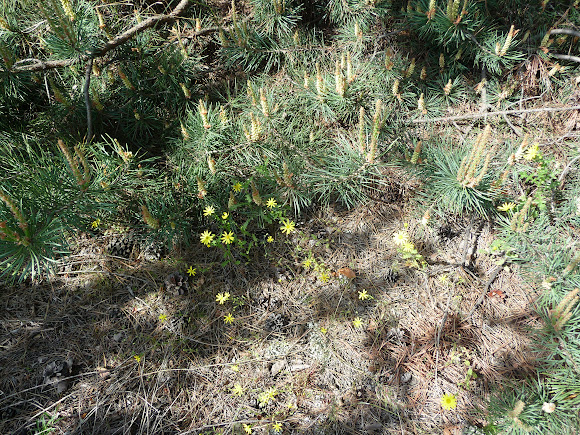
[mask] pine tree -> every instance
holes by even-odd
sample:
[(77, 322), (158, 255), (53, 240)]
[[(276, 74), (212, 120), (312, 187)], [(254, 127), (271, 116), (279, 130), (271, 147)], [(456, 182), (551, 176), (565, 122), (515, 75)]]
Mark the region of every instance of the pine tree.
[[(310, 204), (337, 201), (351, 207), (370, 196), (377, 197), (388, 182), (383, 175), (391, 164), (416, 165), (421, 161), (419, 149), (411, 159), (402, 133), (414, 134), (410, 122), (444, 115), (459, 104), (476, 106), (485, 94), (485, 106), (505, 107), (515, 95), (557, 85), (572, 67), (561, 64), (575, 61), (563, 53), (577, 44), (577, 33), (565, 25), (579, 14), (573, 1), (568, 8), (548, 4), (524, 5), (514, 0), (506, 15), (501, 2), (447, 1), (342, 1), (254, 0), (244, 4), (233, 1), (224, 14), (208, 3), (182, 2), (149, 7), (70, 0), (42, 0), (38, 5), (14, 0), (0, 5), (1, 143), (7, 157), (2, 164), (9, 177), (1, 185), (7, 199), (0, 210), (0, 221), (5, 225), (0, 250), (4, 272), (12, 276), (34, 275), (49, 263), (65, 249), (65, 232), (89, 226), (95, 219), (120, 220), (163, 239), (187, 238), (209, 201), (225, 206), (232, 200), (223, 186), (250, 179), (259, 192), (275, 192), (298, 213)], [(498, 164), (473, 155), (466, 175), (460, 181), (454, 168), (446, 179), (477, 194), (458, 198), (450, 210), (493, 205), (493, 180)], [(518, 82), (530, 62), (552, 68), (540, 77)], [(426, 172), (439, 173), (449, 162), (434, 159)], [(26, 184), (24, 176), (36, 180), (34, 188)], [(425, 156), (435, 151), (424, 142)]]

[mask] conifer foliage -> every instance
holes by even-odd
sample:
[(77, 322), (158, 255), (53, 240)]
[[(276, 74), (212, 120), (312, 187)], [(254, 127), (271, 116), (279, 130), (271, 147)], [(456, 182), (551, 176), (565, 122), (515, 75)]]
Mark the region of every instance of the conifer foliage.
[[(49, 246), (63, 246), (23, 228), (22, 216), (36, 213), (44, 228), (77, 226), (109, 212), (108, 219), (130, 220), (138, 216), (145, 201), (150, 212), (172, 217), (155, 229), (169, 228), (163, 237), (171, 238), (195, 225), (197, 213), (209, 200), (227, 203), (229, 194), (222, 186), (250, 178), (258, 188), (276, 192), (298, 212), (313, 201), (339, 201), (351, 206), (382, 185), (384, 166), (396, 162), (404, 151), (399, 133), (409, 119), (443, 115), (449, 108), (485, 93), (485, 103), (503, 107), (513, 95), (537, 78), (525, 82), (501, 79), (527, 74), (529, 64), (553, 66), (537, 85), (542, 89), (574, 67), (553, 62), (575, 46), (578, 34), (564, 25), (577, 17), (577, 5), (558, 6), (545, 2), (521, 10), (516, 2), (503, 14), (503, 4), (465, 0), (396, 2), (331, 0), (310, 2), (267, 0), (223, 4), (183, 2), (126, 5), (66, 0), (45, 0), (39, 3), (15, 0), (1, 4), (0, 39), (2, 90), (0, 95), (2, 142), (9, 158), (2, 163), (13, 176), (4, 183), (3, 234), (3, 258), (11, 273), (19, 274), (29, 258), (51, 259)], [(20, 168), (35, 162), (38, 184), (52, 182), (55, 189), (44, 187), (58, 202), (23, 187)], [(106, 170), (110, 156), (121, 156), (119, 167), (140, 166), (137, 180), (129, 168), (108, 182)], [(118, 191), (132, 198), (113, 211), (104, 205), (115, 198), (110, 191)], [(51, 178), (56, 175), (44, 166), (58, 165), (72, 178), (65, 184)], [(27, 238), (39, 243), (36, 255), (22, 244)], [(75, 202), (62, 192), (64, 185), (80, 197)], [(96, 203), (94, 195), (105, 195), (109, 200)], [(136, 191), (122, 190), (129, 183)], [(12, 249), (21, 242), (18, 256)], [(39, 207), (32, 203), (45, 199)]]
[[(519, 252), (522, 261), (530, 261), (534, 242), (553, 247), (546, 234), (566, 246), (564, 234), (579, 225), (578, 180), (566, 178), (526, 135), (513, 143), (498, 144), (490, 120), (464, 134), (460, 145), (456, 137), (432, 138), (424, 126), (439, 117), (453, 117), (470, 110), (483, 118), (488, 112), (508, 111), (519, 102), (557, 97), (569, 102), (578, 90), (580, 1), (378, 0), (270, 0), (119, 2), (96, 0), (4, 0), (0, 5), (0, 272), (3, 279), (37, 278), (48, 275), (78, 230), (102, 235), (102, 226), (124, 225), (168, 245), (198, 243), (205, 210), (226, 209), (228, 246), (251, 221), (239, 203), (265, 207), (263, 197), (298, 214), (313, 204), (339, 203), (350, 208), (371, 197), (380, 198), (389, 180), (390, 167), (398, 166), (417, 179), (420, 206), (430, 212), (483, 217), (500, 225), (505, 253)], [(545, 254), (544, 263), (531, 271), (548, 291), (544, 301), (547, 329), (542, 331), (554, 376), (545, 374), (491, 403), (489, 428), (523, 430), (534, 427), (541, 433), (564, 425), (553, 409), (578, 412), (578, 348), (566, 353), (569, 368), (563, 369), (560, 350), (578, 338), (578, 257), (562, 249)], [(548, 406), (549, 419), (541, 419), (540, 401)], [(264, 226), (264, 212), (251, 222)], [(206, 247), (216, 236), (206, 232)]]
[[(351, 206), (382, 186), (385, 166), (405, 159), (406, 148), (399, 134), (412, 118), (434, 117), (485, 94), (485, 104), (506, 107), (514, 94), (552, 88), (575, 66), (572, 55), (564, 55), (576, 47), (578, 34), (569, 24), (577, 18), (577, 5), (545, 2), (523, 7), (516, 1), (505, 11), (504, 3), (463, 0), (394, 2), (382, 1), (329, 1), (255, 0), (228, 4), (190, 1), (132, 5), (66, 0), (44, 0), (39, 3), (11, 0), (0, 6), (1, 91), (0, 95), (2, 144), (8, 158), (2, 162), (9, 176), (3, 184), (2, 256), (6, 273), (21, 276), (43, 269), (31, 264), (47, 262), (64, 248), (48, 228), (72, 229), (102, 217), (136, 223), (143, 206), (160, 217), (157, 229), (166, 240), (189, 233), (208, 201), (228, 202), (227, 186), (238, 180), (251, 180), (259, 190), (274, 191), (298, 212), (313, 201), (338, 201)], [(33, 189), (21, 180), (32, 171), (37, 182)], [(538, 80), (537, 68), (552, 68)], [(477, 188), (476, 184), (464, 180), (462, 187)], [(23, 218), (39, 220), (27, 226)], [(123, 197), (123, 204), (109, 205)]]

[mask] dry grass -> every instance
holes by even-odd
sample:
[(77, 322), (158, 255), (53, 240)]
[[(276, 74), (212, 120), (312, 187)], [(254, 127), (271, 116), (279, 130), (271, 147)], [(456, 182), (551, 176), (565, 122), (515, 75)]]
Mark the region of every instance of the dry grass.
[[(418, 185), (394, 170), (386, 177), (393, 183), (378, 200), (351, 211), (332, 209), (320, 210), (299, 226), (300, 233), (272, 244), (266, 257), (259, 253), (249, 265), (222, 268), (220, 254), (209, 249), (175, 252), (165, 260), (153, 262), (112, 258), (102, 253), (105, 241), (79, 237), (76, 253), (64, 261), (57, 276), (47, 282), (3, 287), (0, 311), (0, 433), (33, 434), (42, 417), (55, 418), (53, 434), (158, 434), (243, 433), (243, 425), (250, 425), (254, 433), (272, 433), (273, 422), (282, 422), (284, 433), (459, 433), (470, 425), (481, 426), (484, 415), (478, 411), (493, 386), (521, 378), (535, 370), (536, 360), (530, 351), (529, 330), (541, 326), (533, 310), (538, 290), (524, 284), (515, 265), (501, 269), (490, 287), (486, 286), (497, 264), (484, 252), (496, 237), (487, 223), (482, 223), (479, 236), (467, 238), (475, 253), (469, 268), (461, 265), (467, 220), (455, 217), (432, 222), (424, 228), (409, 199)], [(405, 267), (391, 237), (406, 226), (410, 237), (429, 264), (421, 271)], [(66, 387), (59, 393), (56, 385), (46, 385), (46, 367), (54, 361), (73, 359)], [(319, 273), (302, 265), (310, 254), (331, 272), (347, 266), (357, 274), (353, 281), (335, 275), (325, 284)], [(198, 268), (197, 276), (188, 279), (189, 288), (166, 285), (173, 273), (184, 275), (190, 264)], [(444, 412), (439, 401), (445, 392), (457, 396), (457, 409)], [(230, 300), (221, 305), (216, 302), (216, 294), (230, 292)], [(359, 300), (359, 290), (373, 295), (373, 300)], [(223, 321), (229, 312), (236, 318), (231, 325)], [(554, 119), (545, 118), (543, 126), (547, 132)], [(361, 318), (362, 326), (354, 327), (354, 318)], [(552, 132), (560, 132), (561, 119)]]
[[(425, 229), (400, 206), (400, 212), (388, 204), (378, 203), (350, 211), (325, 210), (301, 226), (305, 237), (294, 236), (291, 245), (302, 249), (291, 251), (285, 243), (277, 244), (269, 258), (280, 261), (274, 266), (258, 261), (245, 268), (219, 268), (219, 257), (209, 257), (210, 251), (184, 253), (182, 259), (147, 263), (106, 258), (99, 253), (98, 241), (83, 241), (83, 264), (71, 264), (80, 258), (73, 256), (60, 277), (45, 283), (4, 288), (1, 308), (0, 391), (1, 433), (30, 433), (43, 413), (58, 417), (54, 433), (200, 433), (216, 431), (241, 433), (243, 424), (251, 425), (255, 433), (267, 433), (275, 422), (282, 422), (284, 431), (306, 433), (414, 433), (456, 429), (478, 423), (474, 410), (488, 393), (490, 385), (528, 373), (535, 365), (529, 353), (526, 329), (536, 324), (530, 309), (534, 296), (513, 270), (502, 271), (490, 289), (502, 289), (506, 299), (489, 297), (468, 317), (493, 266), (485, 255), (478, 255), (472, 272), (455, 265), (466, 224), (460, 221), (451, 229), (443, 221)], [(403, 267), (391, 239), (405, 221), (426, 258), (438, 258), (422, 272)], [(65, 392), (43, 384), (43, 370), (52, 360), (73, 359), (73, 369)], [(349, 266), (358, 276), (352, 281), (335, 277), (325, 284), (318, 273), (300, 266), (309, 251), (331, 270)], [(183, 273), (193, 263), (200, 271), (184, 295), (166, 291), (164, 278), (176, 271)], [(459, 402), (455, 411), (443, 411), (439, 400), (445, 392), (455, 394)], [(485, 226), (478, 242), (480, 248), (487, 247), (494, 237)], [(222, 306), (216, 303), (214, 295), (228, 291), (232, 298)], [(366, 289), (375, 299), (359, 301), (358, 292)], [(259, 395), (271, 391), (271, 401), (259, 405)], [(230, 326), (222, 319), (230, 311), (236, 319)], [(352, 323), (356, 316), (364, 323), (357, 329)], [(240, 397), (231, 392), (236, 385), (242, 388)], [(466, 375), (470, 367), (478, 378)]]

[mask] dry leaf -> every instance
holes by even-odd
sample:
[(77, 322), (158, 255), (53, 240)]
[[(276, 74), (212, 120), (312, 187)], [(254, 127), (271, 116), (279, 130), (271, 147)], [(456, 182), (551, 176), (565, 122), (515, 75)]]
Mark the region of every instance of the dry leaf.
[(342, 275), (349, 279), (354, 279), (356, 276), (355, 272), (351, 270), (351, 269), (347, 267), (344, 267), (337, 270), (337, 274)]
[(504, 292), (501, 290), (493, 290), (487, 293), (488, 297), (495, 299), (505, 300), (506, 296)]
[(110, 375), (111, 374), (109, 370), (109, 369), (102, 367), (97, 367), (96, 372), (97, 370), (98, 375), (103, 379), (107, 379)]

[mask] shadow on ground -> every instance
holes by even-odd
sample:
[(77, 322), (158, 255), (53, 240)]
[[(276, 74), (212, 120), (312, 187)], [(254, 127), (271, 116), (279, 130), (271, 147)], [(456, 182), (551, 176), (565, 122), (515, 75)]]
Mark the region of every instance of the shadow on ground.
[[(387, 206), (375, 210), (327, 211), (304, 223), (302, 233), (273, 244), (266, 259), (261, 251), (248, 266), (221, 266), (221, 258), (215, 252), (202, 250), (151, 263), (97, 256), (73, 267), (63, 267), (59, 278), (37, 285), (3, 286), (0, 313), (0, 433), (29, 434), (53, 427), (55, 434), (130, 434), (239, 433), (269, 433), (278, 421), (286, 433), (378, 433), (453, 430), (484, 423), (472, 410), (483, 403), (492, 385), (524, 378), (537, 369), (529, 341), (529, 330), (539, 325), (529, 306), (529, 299), (515, 276), (503, 276), (497, 283), (508, 296), (508, 300), (487, 300), (469, 317), (490, 266), (483, 257), (475, 262), (482, 276), (470, 281), (453, 262), (439, 261), (419, 271), (405, 267), (392, 243), (392, 234), (402, 228), (402, 218)], [(421, 241), (424, 251), (460, 252), (461, 231), (435, 229), (431, 231), (409, 230), (411, 237)], [(458, 399), (457, 411), (443, 412), (439, 400), (444, 393), (453, 393)], [(352, 281), (335, 272), (346, 266), (357, 273)], [(196, 276), (186, 277), (188, 266), (196, 267)], [(489, 234), (482, 234), (480, 244), (489, 243)], [(364, 289), (373, 299), (360, 299)], [(315, 260), (308, 268), (303, 265), (307, 258)]]

